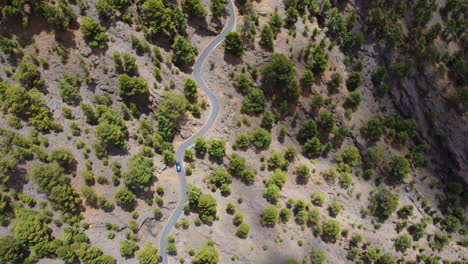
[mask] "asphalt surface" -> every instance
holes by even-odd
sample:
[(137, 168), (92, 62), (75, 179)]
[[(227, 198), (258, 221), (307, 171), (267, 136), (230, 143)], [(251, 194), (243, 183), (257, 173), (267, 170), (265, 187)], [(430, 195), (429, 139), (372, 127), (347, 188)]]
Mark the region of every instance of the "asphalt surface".
[(193, 77), (199, 86), (208, 97), (211, 107), (211, 112), (207, 121), (200, 130), (178, 146), (176, 153), (176, 160), (181, 163), (182, 170), (177, 174), (180, 182), (180, 191), (181, 197), (173, 213), (168, 220), (162, 230), (160, 241), (160, 251), (163, 264), (168, 264), (168, 256), (166, 251), (168, 242), (167, 237), (182, 214), (184, 205), (187, 203), (187, 180), (184, 167), (183, 156), (185, 149), (189, 148), (194, 144), (195, 138), (204, 136), (216, 121), (220, 111), (220, 105), (218, 100), (214, 94), (209, 88), (204, 81), (201, 73), (203, 65), (209, 55), (224, 39), (227, 34), (235, 29), (236, 25), (235, 8), (232, 0), (228, 0), (227, 11), (228, 9), (228, 20), (222, 32), (214, 38), (198, 57), (193, 68)]

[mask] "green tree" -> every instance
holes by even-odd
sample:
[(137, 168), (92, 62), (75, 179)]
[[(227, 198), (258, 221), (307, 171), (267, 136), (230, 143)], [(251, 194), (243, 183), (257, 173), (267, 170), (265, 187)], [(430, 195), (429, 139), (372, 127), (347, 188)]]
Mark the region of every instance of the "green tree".
[(106, 45), (107, 38), (106, 33), (105, 35), (106, 30), (99, 22), (89, 17), (84, 17), (81, 22), (80, 27), (80, 31), (82, 32), (87, 43), (90, 47), (95, 47), (104, 48)]
[(20, 216), (16, 218), (13, 222), (11, 229), (10, 229), (14, 236), (23, 243), (25, 243), (29, 246), (33, 246), (46, 243), (51, 240), (47, 230), (47, 226), (43, 218), (37, 212), (25, 210), (25, 211), (20, 212)]
[(276, 185), (281, 189), (284, 185), (286, 181), (287, 176), (285, 171), (281, 171), (283, 170), (276, 169), (271, 176), (269, 180), (271, 181), (271, 183)]
[(211, 222), (215, 220), (216, 216), (216, 209), (217, 203), (215, 198), (208, 194), (202, 194), (199, 196), (198, 203), (197, 207), (200, 215), (200, 219), (205, 222)]
[(271, 205), (269, 205), (262, 211), (262, 215), (260, 221), (261, 224), (264, 225), (269, 226), (273, 226), (276, 224), (278, 216), (278, 210), (275, 206)]
[(197, 90), (198, 86), (194, 80), (190, 78), (186, 78), (185, 80), (184, 78), (184, 93), (187, 98), (196, 98), (197, 96)]
[(127, 166), (128, 168), (126, 172), (124, 172), (123, 176), (125, 180), (125, 183), (127, 187), (134, 191), (141, 190), (148, 191), (153, 177), (153, 174), (155, 170), (152, 159), (150, 159), (138, 154), (133, 156), (130, 158)]
[(100, 122), (96, 127), (94, 133), (96, 137), (100, 142), (102, 144), (104, 144), (104, 148), (107, 146), (115, 146), (119, 148), (124, 149), (126, 148), (126, 131), (122, 131), (122, 127), (118, 125), (109, 123), (107, 122)]
[(81, 108), (84, 116), (86, 120), (89, 124), (94, 124), (96, 123), (98, 118), (97, 117), (95, 112), (91, 105), (83, 102), (81, 102), (80, 105)]
[(296, 171), (296, 175), (301, 178), (307, 180), (311, 177), (311, 173), (309, 167), (305, 164), (301, 164), (297, 167)]
[(382, 150), (382, 149), (377, 146), (372, 146), (368, 148), (368, 149), (364, 159), (366, 166), (366, 167), (374, 169), (378, 167), (383, 164), (384, 158), (384, 154)]
[(16, 69), (16, 71), (13, 77), (16, 80), (22, 85), (30, 89), (34, 87), (39, 88), (44, 84), (44, 80), (41, 76), (41, 74), (38, 69), (37, 71), (37, 66), (33, 64), (27, 64), (23, 61), (20, 61)]
[(81, 189), (81, 194), (88, 203), (94, 204), (97, 200), (97, 196), (93, 189), (91, 187), (84, 185)]
[(158, 114), (163, 116), (172, 121), (177, 119), (184, 113), (187, 108), (189, 104), (187, 99), (181, 94), (176, 93), (171, 91), (165, 91), (163, 99), (159, 104), (157, 110)]
[(276, 12), (274, 12), (270, 17), (269, 22), (268, 22), (271, 28), (276, 35), (280, 30), (283, 24), (283, 18)]
[(247, 224), (243, 223), (239, 225), (236, 232), (236, 235), (241, 238), (247, 238), (250, 230), (250, 226)]
[(229, 172), (236, 176), (240, 176), (242, 172), (246, 169), (245, 159), (235, 153), (234, 153), (229, 157), (229, 161), (228, 168)]
[(337, 202), (335, 201), (333, 201), (329, 204), (328, 209), (329, 215), (332, 217), (336, 217), (341, 211), (342, 210), (342, 206)]
[(319, 139), (315, 137), (314, 137), (310, 139), (303, 145), (302, 151), (306, 154), (307, 157), (312, 158), (317, 156), (321, 153), (322, 149), (322, 145)]
[(236, 32), (231, 32), (226, 35), (224, 43), (224, 47), (226, 52), (234, 56), (238, 57), (242, 57), (244, 53), (244, 44), (242, 39), (240, 35)]
[(232, 178), (231, 174), (224, 169), (222, 168), (215, 168), (209, 177), (209, 182), (212, 184), (214, 184), (219, 187), (224, 184), (228, 184), (231, 180)]
[(292, 7), (289, 7), (286, 11), (286, 16), (285, 22), (287, 25), (292, 26), (296, 23), (298, 19), (300, 14), (299, 13), (296, 8)]
[(311, 254), (311, 263), (314, 264), (323, 264), (326, 260), (326, 256), (323, 250), (322, 250), (318, 248), (313, 248)]
[(313, 85), (315, 81), (315, 77), (311, 70), (307, 70), (303, 72), (301, 78), (301, 82), (304, 86), (305, 87), (309, 88)]
[[(308, 68), (316, 75), (324, 74), (323, 73), (327, 68), (328, 62), (328, 58), (329, 60), (328, 54), (326, 54), (323, 48), (316, 49), (312, 57), (308, 62)], [(333, 80), (333, 76), (332, 74), (332, 78)]]
[(401, 235), (396, 238), (394, 243), (395, 247), (398, 251), (404, 252), (408, 249), (411, 248), (411, 244), (412, 240), (409, 235), (404, 234), (406, 235)]
[(297, 139), (302, 142), (306, 142), (308, 140), (313, 138), (317, 136), (317, 127), (316, 123), (312, 120), (306, 120), (301, 126), (299, 130), (297, 135)]
[(52, 150), (49, 155), (49, 160), (57, 162), (60, 165), (65, 168), (71, 166), (76, 163), (76, 161), (73, 155), (68, 148), (59, 148)]
[(36, 166), (32, 168), (30, 174), (29, 172), (28, 178), (31, 179), (38, 185), (40, 190), (50, 191), (54, 187), (58, 185), (65, 184), (66, 182), (66, 178), (63, 173), (63, 169), (56, 163), (49, 163), (47, 164), (41, 164)]
[(69, 105), (76, 104), (80, 99), (79, 81), (77, 77), (73, 77), (65, 73), (63, 73), (63, 79), (59, 80), (58, 84), (60, 95), (63, 101)]
[(208, 142), (208, 153), (212, 156), (220, 159), (224, 157), (226, 149), (226, 143), (224, 140), (220, 140), (212, 139)]
[(353, 109), (357, 108), (360, 104), (364, 97), (359, 91), (353, 91), (349, 93), (347, 98), (346, 99), (344, 104), (345, 106)]
[(251, 141), (258, 149), (266, 149), (270, 146), (272, 139), (270, 133), (266, 130), (262, 128), (256, 128), (250, 133)]
[(195, 140), (195, 148), (196, 152), (202, 155), (204, 155), (207, 149), (206, 143), (203, 137), (197, 137)]
[(23, 263), (24, 257), (24, 253), (22, 249), (22, 242), (12, 236), (7, 235), (9, 236), (3, 236), (0, 240), (0, 263)]
[(263, 197), (270, 203), (275, 205), (278, 201), (280, 197), (280, 191), (279, 187), (274, 184), (269, 184), (267, 188), (265, 189), (263, 193)]
[(438, 231), (433, 235), (431, 243), (430, 244), (431, 247), (440, 251), (446, 246), (450, 244), (450, 238), (442, 233)]
[(361, 164), (361, 156), (359, 150), (354, 146), (348, 146), (350, 147), (346, 147), (343, 151), (339, 153), (340, 160), (345, 163), (351, 166), (356, 166)]
[(145, 243), (144, 247), (137, 251), (136, 252), (136, 256), (139, 261), (140, 264), (153, 264), (158, 262), (160, 257), (160, 253), (159, 253), (157, 248), (150, 242), (146, 242), (148, 243)]
[(172, 142), (175, 135), (175, 129), (174, 124), (172, 121), (161, 115), (161, 116), (158, 117), (156, 133), (161, 136), (164, 140), (168, 142)]
[(134, 203), (136, 199), (136, 196), (129, 190), (125, 187), (120, 187), (116, 189), (114, 193), (114, 197), (117, 203), (122, 205), (126, 205), (126, 206), (130, 205)]
[(248, 90), (248, 94), (244, 98), (242, 102), (242, 106), (241, 111), (243, 113), (252, 113), (259, 114), (263, 112), (266, 106), (266, 102), (265, 98), (264, 93), (261, 89), (256, 88), (252, 88)]
[(174, 41), (171, 47), (174, 52), (172, 59), (175, 64), (183, 65), (186, 64), (193, 62), (195, 58), (197, 51), (196, 53), (196, 48), (192, 47), (190, 43), (187, 39), (180, 35), (177, 35), (174, 39)]
[(261, 71), (263, 77), (263, 81), (265, 86), (271, 88), (270, 93), (280, 98), (284, 98), (286, 101), (290, 101), (294, 102), (298, 99), (300, 91), (296, 84), (295, 79), (296, 71), (294, 62), (289, 59), (289, 58), (282, 54), (273, 54), (269, 59), (267, 63), (262, 66)]
[(54, 202), (53, 207), (59, 210), (66, 212), (73, 213), (77, 211), (77, 208), (80, 202), (78, 195), (74, 189), (68, 184), (58, 185), (53, 187), (50, 191), (49, 199)]
[(202, 194), (202, 193), (201, 189), (191, 184), (188, 184), (187, 187), (187, 193), (189, 205), (193, 208), (196, 208), (198, 205), (199, 199)]
[(370, 203), (369, 205), (369, 209), (372, 215), (379, 218), (380, 221), (384, 221), (398, 208), (399, 200), (399, 195), (392, 193), (386, 189), (378, 189), (371, 192), (369, 199)]
[(120, 94), (125, 97), (132, 97), (147, 94), (148, 92), (148, 86), (146, 82), (140, 77), (131, 77), (126, 74), (121, 74), (118, 78), (118, 82), (119, 90)]
[(384, 130), (384, 125), (383, 118), (377, 116), (375, 117), (370, 118), (372, 119), (367, 120), (363, 127), (363, 131), (366, 137), (372, 141), (375, 142), (379, 140), (383, 134)]
[(121, 256), (128, 257), (129, 257), (133, 256), (135, 252), (139, 249), (137, 242), (130, 240), (123, 240), (121, 241), (120, 242), (120, 252)]
[(335, 243), (338, 238), (341, 231), (341, 227), (339, 222), (335, 220), (331, 220), (329, 219), (330, 220), (325, 220), (322, 224), (322, 239), (326, 242)]
[(193, 264), (214, 264), (218, 262), (219, 254), (215, 247), (211, 244), (213, 243), (208, 243), (207, 245), (203, 245), (192, 260)]
[(272, 28), (267, 24), (266, 24), (262, 27), (262, 31), (261, 31), (259, 44), (270, 50), (274, 50), (274, 44), (273, 40), (274, 34)]
[(207, 14), (206, 9), (205, 11), (204, 5), (199, 1), (201, 0), (186, 0), (182, 2), (182, 7), (185, 13), (186, 12), (189, 16), (193, 16), (201, 18), (205, 18)]
[(266, 128), (271, 129), (276, 120), (276, 118), (274, 114), (270, 111), (268, 110), (263, 114), (262, 119), (261, 125)]
[(141, 5), (141, 9), (143, 14), (143, 19), (144, 23), (152, 29), (155, 33), (164, 32), (173, 32), (176, 28), (175, 20), (173, 22), (173, 10), (164, 6), (164, 2), (161, 0), (147, 0)]
[(226, 9), (228, 3), (227, 0), (211, 0), (210, 9), (215, 20), (219, 20)]
[(381, 255), (376, 263), (379, 264), (396, 264), (396, 262), (393, 256), (389, 253), (384, 253), (386, 254)]
[(361, 75), (359, 72), (353, 71), (348, 77), (346, 81), (347, 88), (349, 91), (353, 91), (357, 89), (358, 87), (362, 85), (362, 80)]
[(243, 73), (238, 73), (234, 78), (236, 88), (238, 88), (243, 94), (251, 89), (251, 80), (249, 76), (247, 74)]
[(411, 172), (411, 167), (410, 163), (405, 157), (401, 156), (393, 156), (391, 159), (390, 163), (386, 166), (388, 172), (391, 177), (396, 180), (401, 182), (402, 181), (406, 178), (407, 174)]
[(325, 132), (330, 133), (332, 132), (335, 126), (336, 122), (336, 120), (333, 114), (327, 111), (321, 111), (317, 119), (317, 124), (320, 129)]

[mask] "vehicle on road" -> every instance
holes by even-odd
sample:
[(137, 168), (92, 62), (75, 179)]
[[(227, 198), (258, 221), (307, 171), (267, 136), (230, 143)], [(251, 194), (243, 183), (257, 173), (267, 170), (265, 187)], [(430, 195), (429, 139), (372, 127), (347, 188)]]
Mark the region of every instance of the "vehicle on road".
[(181, 172), (181, 166), (180, 162), (176, 162), (176, 168), (177, 172)]

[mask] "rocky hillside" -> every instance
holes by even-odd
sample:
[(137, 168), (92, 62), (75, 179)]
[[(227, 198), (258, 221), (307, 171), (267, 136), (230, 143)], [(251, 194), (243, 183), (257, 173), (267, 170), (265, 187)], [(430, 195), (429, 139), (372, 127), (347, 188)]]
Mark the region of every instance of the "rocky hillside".
[(0, 263), (159, 263), (162, 254), (174, 263), (468, 263), (467, 190), (468, 151), (467, 147), (468, 65), (466, 55), (468, 2), (464, 0), (362, 0), (284, 0), (235, 1), (237, 30), (227, 35), (224, 42), (211, 53), (202, 70), (202, 77), (221, 103), (220, 116), (204, 138), (197, 138), (194, 146), (186, 150), (182, 164), (188, 180), (188, 202), (169, 239), (167, 252), (159, 252), (160, 233), (180, 198), (175, 152), (180, 143), (199, 130), (210, 116), (211, 103), (192, 78), (192, 63), (221, 30), (227, 21), (226, 0), (7, 0), (0, 2)]

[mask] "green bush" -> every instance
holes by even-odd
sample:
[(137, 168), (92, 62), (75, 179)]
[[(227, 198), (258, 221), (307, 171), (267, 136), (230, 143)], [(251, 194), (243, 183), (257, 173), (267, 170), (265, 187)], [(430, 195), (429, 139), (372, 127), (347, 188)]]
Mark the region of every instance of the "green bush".
[(222, 15), (225, 11), (228, 3), (227, 0), (212, 0), (210, 5), (210, 9), (214, 19), (217, 20), (219, 20)]
[(91, 187), (87, 186), (83, 186), (81, 189), (81, 193), (85, 200), (92, 204), (94, 204), (97, 200), (97, 196), (93, 189)]
[(361, 156), (359, 150), (354, 146), (350, 146), (346, 148), (341, 152), (339, 154), (340, 160), (345, 163), (351, 166), (356, 166), (361, 164)]
[(319, 192), (314, 192), (312, 195), (312, 203), (317, 206), (322, 206), (325, 201), (325, 198), (323, 194)]
[(207, 149), (206, 143), (203, 137), (197, 137), (195, 140), (195, 149), (198, 154), (204, 155)]
[(247, 74), (243, 73), (238, 73), (234, 78), (236, 88), (240, 90), (243, 93), (247, 92), (252, 88), (251, 85), (251, 80), (249, 76)]
[(335, 126), (336, 122), (336, 120), (333, 114), (327, 111), (321, 111), (317, 119), (317, 124), (320, 129), (325, 132), (330, 133), (332, 132)]
[(342, 208), (342, 207), (338, 202), (334, 201), (333, 201), (329, 204), (328, 209), (328, 211), (330, 216), (335, 217), (341, 212)]
[(353, 92), (349, 92), (348, 96), (345, 101), (345, 105), (346, 107), (354, 109), (358, 107), (363, 99), (364, 99), (364, 96), (358, 91), (351, 91)]
[(361, 75), (359, 72), (353, 71), (348, 77), (346, 81), (347, 88), (349, 91), (353, 91), (357, 89), (358, 87), (362, 85), (362, 80)]
[(186, 110), (189, 105), (189, 103), (185, 96), (171, 91), (164, 92), (163, 100), (158, 104), (157, 113), (162, 116), (172, 121), (178, 119)]
[(36, 166), (32, 168), (30, 174), (29, 172), (28, 178), (33, 180), (39, 187), (39, 191), (40, 190), (50, 191), (53, 187), (67, 183), (66, 182), (66, 178), (63, 173), (63, 169), (56, 163), (51, 163), (47, 164), (41, 164)]
[(16, 71), (13, 77), (16, 80), (22, 85), (30, 89), (34, 87), (39, 88), (44, 84), (44, 80), (41, 76), (41, 74), (37, 68), (37, 66), (33, 64), (27, 64), (23, 61), (20, 61), (17, 67), (16, 66)]
[(274, 205), (277, 203), (280, 197), (280, 191), (279, 187), (274, 184), (269, 184), (267, 188), (264, 190), (263, 197), (269, 202)]
[(259, 149), (267, 149), (269, 146), (272, 140), (270, 133), (266, 130), (262, 128), (255, 128), (250, 134), (251, 142)]
[(106, 30), (99, 22), (89, 17), (84, 17), (81, 22), (80, 27), (80, 31), (82, 32), (87, 43), (90, 47), (95, 47), (104, 48), (106, 45), (107, 38), (106, 33), (105, 35)]
[(49, 198), (53, 203), (53, 207), (66, 213), (75, 213), (80, 202), (78, 195), (74, 189), (68, 184), (64, 184), (62, 185), (58, 185), (53, 187), (50, 191)]
[(339, 88), (343, 82), (343, 78), (342, 77), (339, 73), (335, 72), (331, 74), (331, 79), (328, 83), (328, 84), (331, 88), (335, 90)]
[(205, 18), (207, 14), (207, 12), (204, 7), (204, 5), (199, 1), (201, 0), (185, 0), (184, 2), (183, 0), (182, 6), (183, 10), (190, 16), (193, 16), (201, 18)]
[(394, 244), (395, 248), (399, 251), (404, 252), (408, 249), (411, 248), (411, 244), (412, 240), (408, 235), (399, 235), (395, 240)]
[(187, 98), (196, 98), (197, 96), (197, 90), (198, 86), (194, 80), (190, 78), (186, 78), (185, 80), (184, 78), (184, 93)]
[(306, 180), (310, 178), (311, 177), (311, 173), (309, 167), (305, 164), (301, 164), (297, 167), (296, 171), (296, 175), (301, 178)]
[(222, 168), (215, 168), (208, 178), (209, 183), (214, 184), (219, 187), (224, 184), (228, 184), (231, 180), (232, 177), (231, 174), (224, 169)]
[(264, 24), (266, 25), (263, 25), (260, 35), (260, 39), (259, 44), (264, 47), (270, 50), (274, 50), (274, 40), (273, 42), (274, 34), (272, 29), (268, 24)]
[(276, 169), (270, 177), (269, 182), (269, 183), (274, 184), (277, 186), (281, 189), (284, 185), (286, 181), (287, 177), (287, 176), (286, 172), (278, 169)]
[(295, 102), (299, 99), (300, 90), (295, 80), (296, 71), (294, 62), (284, 55), (280, 54), (273, 54), (269, 59), (267, 63), (262, 66), (261, 71), (263, 78), (263, 82), (265, 86), (269, 88), (268, 93), (278, 98), (283, 98), (284, 101), (288, 102)]
[(286, 223), (288, 222), (291, 216), (291, 210), (290, 210), (286, 208), (282, 208), (279, 213), (279, 218), (281, 222)]

